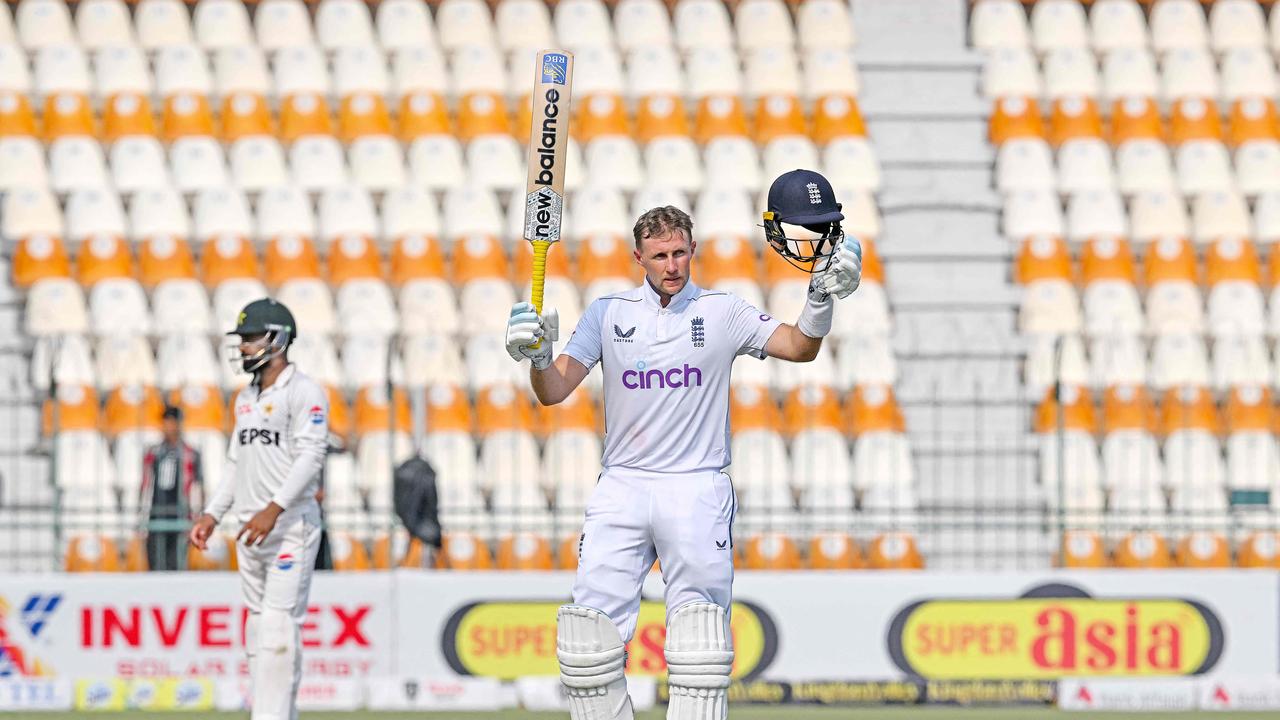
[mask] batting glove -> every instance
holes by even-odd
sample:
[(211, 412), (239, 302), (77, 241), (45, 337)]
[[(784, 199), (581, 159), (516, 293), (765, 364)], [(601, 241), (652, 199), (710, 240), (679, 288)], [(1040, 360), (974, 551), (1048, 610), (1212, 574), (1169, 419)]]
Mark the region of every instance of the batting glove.
[(862, 249), (859, 241), (851, 236), (846, 236), (826, 269), (814, 276), (810, 285), (810, 293), (819, 295), (820, 299), (833, 295), (839, 299), (844, 299), (854, 292), (860, 284), (862, 268)]
[[(558, 311), (548, 307), (540, 317), (531, 303), (519, 302), (512, 306), (506, 332), (506, 350), (515, 361), (530, 360), (534, 368), (542, 370), (550, 366), (552, 359), (552, 343), (558, 340)], [(542, 341), (537, 349), (531, 346), (540, 339)]]

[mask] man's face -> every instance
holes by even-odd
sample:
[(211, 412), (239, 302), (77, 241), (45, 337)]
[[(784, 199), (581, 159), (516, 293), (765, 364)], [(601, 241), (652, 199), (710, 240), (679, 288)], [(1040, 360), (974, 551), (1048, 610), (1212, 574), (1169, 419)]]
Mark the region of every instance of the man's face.
[(692, 240), (687, 238), (681, 230), (673, 229), (662, 235), (652, 236), (641, 240), (640, 248), (634, 251), (635, 259), (644, 269), (648, 281), (661, 294), (671, 296), (681, 291), (689, 280), (691, 262), (696, 245)]
[(162, 425), (163, 436), (168, 444), (176, 444), (180, 438), (180, 424), (178, 420), (174, 418), (164, 418)]
[(242, 363), (246, 372), (252, 371), (252, 367), (257, 361), (257, 357), (266, 347), (269, 341), (267, 333), (241, 335), (240, 338), (239, 350), (242, 358)]

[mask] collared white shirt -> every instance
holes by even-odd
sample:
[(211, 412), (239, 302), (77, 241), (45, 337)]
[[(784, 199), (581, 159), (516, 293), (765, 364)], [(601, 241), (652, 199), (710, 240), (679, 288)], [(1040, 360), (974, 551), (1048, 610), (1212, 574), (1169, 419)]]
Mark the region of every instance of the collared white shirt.
[(729, 394), (732, 365), (738, 355), (749, 354), (763, 360), (765, 343), (781, 323), (736, 295), (703, 289), (690, 282), (662, 308), (659, 294), (646, 282), (631, 291), (601, 297), (588, 306), (563, 351), (590, 369), (599, 361), (603, 366), (606, 430), (603, 467), (665, 473), (689, 473), (721, 470), (730, 464)]
[[(228, 475), (205, 511), (219, 518), (228, 508), (245, 519), (274, 501), (287, 510), (314, 500), (328, 443), (328, 398), (321, 386), (291, 363), (267, 389), (260, 391), (256, 383), (250, 383), (238, 392), (234, 405), (235, 423), (228, 450)], [(234, 486), (234, 496), (222, 491), (229, 481)]]

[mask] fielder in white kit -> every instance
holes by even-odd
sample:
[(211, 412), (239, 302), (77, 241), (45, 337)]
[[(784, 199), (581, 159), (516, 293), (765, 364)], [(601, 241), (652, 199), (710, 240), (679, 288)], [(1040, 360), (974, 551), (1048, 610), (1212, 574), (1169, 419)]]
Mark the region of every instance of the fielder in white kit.
[(316, 495), (327, 448), (328, 399), (324, 389), (287, 360), (287, 349), (298, 333), (290, 310), (272, 299), (262, 299), (245, 306), (231, 335), (240, 337), (228, 350), (235, 370), (254, 373), (253, 380), (238, 393), (234, 406), (235, 418), (223, 480), (191, 531), (191, 543), (203, 550), (216, 525), (227, 516), (239, 527), (237, 557), (242, 594), (249, 613), (245, 629), (245, 649), (250, 669), (253, 720), (291, 720), (297, 717), (296, 696), (301, 677), (300, 627), (306, 613), (310, 586), (321, 535), (321, 520)]
[(804, 362), (814, 359), (831, 326), (834, 300), (853, 293), (861, 277), (861, 247), (839, 229), (843, 216), (829, 183), (818, 173), (798, 169), (780, 176), (770, 188), (764, 224), (769, 245), (794, 265), (813, 274), (807, 303), (795, 325), (784, 324), (732, 294), (697, 287), (689, 278), (696, 247), (689, 215), (671, 206), (646, 211), (634, 225), (635, 259), (645, 270), (646, 281), (635, 290), (599, 298), (590, 304), (561, 354), (553, 360), (551, 344), (558, 338), (558, 314), (550, 308), (540, 317), (528, 302), (513, 306), (505, 339), (512, 358), (532, 360), (531, 384), (542, 405), (564, 401), (598, 361), (603, 368), (606, 433), (602, 474), (588, 504), (572, 601), (558, 612), (558, 658), (573, 720), (620, 720), (634, 717), (624, 675), (625, 646), (635, 632), (643, 580), (656, 559), (660, 560), (666, 591), (667, 630), (665, 652), (669, 673), (668, 720), (719, 720), (726, 717), (733, 649), (729, 628), (733, 559), (732, 527), (737, 501), (726, 468), (730, 463), (729, 397), (731, 365), (740, 354)]

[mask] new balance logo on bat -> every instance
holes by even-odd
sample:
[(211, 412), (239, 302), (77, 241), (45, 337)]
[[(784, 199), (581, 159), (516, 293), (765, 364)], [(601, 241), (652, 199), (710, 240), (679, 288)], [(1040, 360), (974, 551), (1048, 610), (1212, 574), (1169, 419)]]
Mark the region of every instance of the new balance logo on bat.
[(613, 329), (615, 334), (614, 343), (633, 343), (632, 337), (636, 329), (635, 326), (624, 332), (617, 324), (613, 324)]

